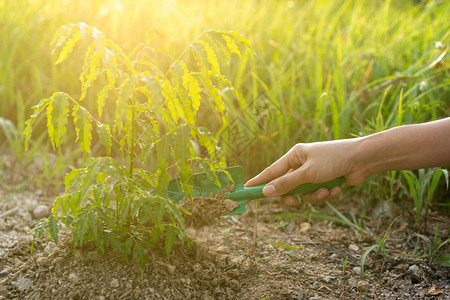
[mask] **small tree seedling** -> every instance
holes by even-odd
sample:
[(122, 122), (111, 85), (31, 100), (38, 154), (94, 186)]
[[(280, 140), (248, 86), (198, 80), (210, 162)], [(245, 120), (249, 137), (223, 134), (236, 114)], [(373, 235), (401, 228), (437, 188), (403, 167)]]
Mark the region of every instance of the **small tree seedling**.
[[(158, 244), (163, 247), (168, 258), (176, 239), (189, 244), (184, 227), (182, 212), (166, 195), (166, 190), (171, 174), (179, 176), (183, 192), (191, 199), (193, 192), (192, 174), (196, 170), (205, 172), (214, 179), (215, 171), (225, 169), (225, 161), (215, 139), (208, 130), (198, 125), (197, 116), (202, 102), (209, 100), (224, 123), (226, 119), (222, 89), (226, 88), (236, 97), (241, 97), (221, 71), (227, 66), (231, 55), (241, 56), (240, 47), (249, 46), (248, 42), (237, 33), (213, 30), (203, 32), (172, 62), (167, 70), (160, 66), (159, 57), (169, 57), (165, 36), (157, 27), (148, 32), (146, 41), (127, 54), (100, 31), (83, 23), (61, 27), (54, 40), (55, 52), (59, 53), (56, 64), (65, 60), (77, 44), (88, 43), (80, 78), (81, 84), (81, 93), (75, 97), (63, 92), (57, 92), (35, 106), (33, 114), (26, 122), (24, 133), (26, 137), (25, 148), (27, 148), (34, 124), (39, 115), (46, 115), (49, 141), (60, 154), (69, 129), (69, 118), (73, 120), (75, 134), (84, 156), (85, 163), (81, 168), (73, 170), (65, 176), (65, 194), (55, 199), (50, 218), (39, 222), (34, 229), (34, 239), (39, 238), (46, 230), (57, 243), (59, 221), (72, 230), (72, 240), (75, 248), (92, 242), (102, 255), (109, 247), (128, 259), (130, 255), (143, 267), (146, 261), (146, 249)], [(92, 148), (93, 138), (104, 146), (104, 155), (99, 155)], [(194, 144), (204, 148), (207, 155), (200, 155), (194, 151)], [(194, 59), (191, 67), (185, 60)]]

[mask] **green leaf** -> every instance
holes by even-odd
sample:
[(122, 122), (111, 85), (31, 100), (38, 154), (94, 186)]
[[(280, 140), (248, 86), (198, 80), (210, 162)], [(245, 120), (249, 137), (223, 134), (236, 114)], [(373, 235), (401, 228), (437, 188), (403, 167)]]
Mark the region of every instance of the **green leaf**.
[(225, 41), (228, 49), (231, 53), (235, 53), (236, 54), (242, 59), (242, 57), (240, 51), (238, 47), (234, 41), (233, 39), (232, 39), (228, 36), (223, 34), (222, 37)]
[(88, 89), (99, 75), (101, 70), (99, 68), (101, 60), (101, 55), (95, 48), (96, 44), (94, 42), (88, 49), (86, 53), (85, 62), (80, 76), (80, 80), (82, 84), (82, 89), (80, 97), (80, 102), (86, 97)]
[(52, 145), (54, 149), (57, 148), (61, 156), (61, 148), (60, 148), (63, 139), (66, 134), (66, 128), (68, 120), (67, 115), (69, 111), (68, 107), (69, 103), (68, 98), (64, 93), (55, 93), (51, 97), (47, 107), (47, 124), (49, 137)]
[(175, 229), (175, 228), (172, 224), (170, 225), (169, 225), (166, 231), (165, 244), (165, 252), (167, 256), (168, 259), (170, 256), (175, 239), (176, 234)]
[(56, 219), (54, 215), (51, 215), (48, 219), (48, 223), (50, 236), (55, 242), (56, 244), (58, 241), (58, 224)]
[(214, 74), (221, 74), (220, 70), (220, 66), (215, 53), (211, 46), (207, 43), (207, 42), (200, 40), (195, 43), (202, 45), (206, 54), (206, 59), (210, 66), (210, 67)]
[(133, 257), (138, 263), (142, 270), (144, 268), (146, 261), (147, 257), (145, 253), (144, 248), (139, 242), (136, 238), (134, 241), (133, 253)]
[(92, 133), (91, 135), (92, 126), (91, 121), (92, 117), (91, 116), (86, 109), (78, 105), (76, 105), (73, 110), (74, 122), (76, 127), (77, 139), (76, 141), (80, 140), (80, 145), (85, 157), (90, 150), (91, 141)]
[(94, 213), (90, 213), (86, 216), (88, 217), (89, 226), (93, 235), (94, 239), (94, 240), (98, 240), (98, 232), (99, 230), (96, 218), (95, 217)]
[(272, 245), (276, 247), (280, 247), (284, 249), (291, 250), (296, 250), (300, 249), (300, 247), (296, 245), (285, 244), (283, 243), (272, 242)]
[(67, 57), (73, 50), (78, 41), (80, 41), (82, 38), (82, 34), (78, 31), (73, 34), (71, 38), (67, 40), (62, 51), (61, 51), (57, 60), (55, 63), (55, 65), (60, 63), (66, 59)]
[(40, 221), (34, 226), (34, 227), (31, 232), (33, 232), (33, 240), (31, 246), (31, 253), (33, 253), (35, 241), (42, 236), (42, 235), (47, 227), (47, 221), (48, 220), (44, 219)]
[(99, 116), (101, 116), (103, 111), (103, 107), (105, 106), (106, 100), (110, 91), (112, 90), (112, 87), (109, 85), (105, 85), (100, 91), (97, 96), (97, 102), (98, 112)]
[(172, 86), (168, 80), (164, 80), (160, 82), (162, 89), (162, 93), (165, 100), (165, 104), (166, 104), (171, 116), (174, 123), (177, 123), (180, 115), (183, 119), (185, 116), (183, 108), (179, 102), (178, 99), (177, 95)]
[(360, 264), (361, 270), (361, 274), (360, 272), (361, 277), (364, 277), (364, 269), (365, 261), (369, 253), (375, 249), (378, 249), (379, 247), (379, 245), (373, 245), (366, 249), (366, 250), (362, 256), (361, 259)]
[(155, 245), (158, 241), (160, 237), (162, 232), (160, 228), (158, 227), (154, 227), (150, 235), (150, 240), (149, 240), (151, 245)]
[(36, 119), (40, 114), (48, 105), (50, 101), (50, 99), (42, 99), (37, 105), (32, 108), (34, 109), (33, 113), (30, 117), (25, 123), (24, 136), (25, 134), (25, 141), (24, 148), (26, 152), (28, 148), (28, 140), (30, 139), (32, 132), (32, 128), (33, 124)]
[(101, 144), (102, 144), (106, 147), (107, 153), (107, 155), (109, 155), (111, 150), (112, 145), (111, 136), (111, 130), (109, 125), (105, 124), (98, 124), (97, 127), (97, 132), (100, 139)]

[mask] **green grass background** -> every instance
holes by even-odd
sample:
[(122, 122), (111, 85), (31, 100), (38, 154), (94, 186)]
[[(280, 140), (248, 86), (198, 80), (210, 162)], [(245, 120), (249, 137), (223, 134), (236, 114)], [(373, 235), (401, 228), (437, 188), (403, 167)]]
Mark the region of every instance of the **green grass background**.
[[(255, 174), (283, 154), (296, 143), (342, 138), (368, 134), (397, 125), (428, 121), (448, 116), (450, 110), (449, 75), (450, 1), (362, 1), (338, 0), (334, 1), (212, 0), (121, 1), (117, 0), (93, 1), (59, 0), (0, 0), (0, 118), (11, 121), (18, 131), (23, 129), (24, 120), (29, 116), (31, 106), (56, 91), (63, 91), (75, 96), (80, 93), (79, 77), (84, 55), (82, 49), (76, 49), (64, 63), (55, 66), (56, 57), (51, 55), (50, 43), (59, 26), (71, 23), (84, 22), (96, 27), (127, 51), (144, 40), (146, 31), (156, 24), (166, 33), (170, 46), (170, 52), (175, 58), (201, 32), (211, 28), (237, 31), (249, 40), (255, 52), (247, 51), (241, 61), (231, 61), (230, 78), (242, 95), (242, 100), (225, 98), (233, 132), (222, 127), (215, 117), (205, 112), (203, 121), (221, 139), (230, 164), (241, 164), (246, 168), (248, 176)], [(22, 151), (2, 132), (0, 149), (12, 148), (13, 152)], [(34, 143), (44, 143), (38, 133)]]

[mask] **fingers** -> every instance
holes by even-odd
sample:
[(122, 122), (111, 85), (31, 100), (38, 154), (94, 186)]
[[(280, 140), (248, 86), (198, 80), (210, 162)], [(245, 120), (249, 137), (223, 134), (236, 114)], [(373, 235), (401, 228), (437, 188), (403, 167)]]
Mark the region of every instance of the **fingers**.
[(281, 199), (281, 201), (284, 205), (289, 206), (294, 206), (298, 204), (297, 197), (298, 196), (292, 195), (286, 195), (288, 196), (283, 196)]
[(307, 167), (303, 166), (295, 170), (277, 178), (268, 183), (263, 189), (263, 194), (267, 197), (281, 196), (287, 193), (299, 185), (309, 182), (314, 182), (314, 176), (311, 175)]
[(318, 189), (316, 192), (310, 194), (302, 195), (301, 194), (301, 199), (312, 204), (317, 204), (325, 201), (330, 202), (334, 201), (340, 194), (342, 190), (340, 186), (335, 186), (330, 190), (323, 188)]
[[(330, 202), (334, 201), (341, 193), (341, 187), (337, 186), (329, 190), (325, 188), (318, 189), (316, 192), (309, 194), (301, 195), (300, 197), (302, 200), (312, 204), (317, 204), (325, 201)], [(281, 197), (281, 202), (285, 205), (290, 206), (294, 206), (298, 204), (297, 197), (294, 195), (289, 195)]]
[(295, 146), (283, 156), (275, 162), (270, 166), (265, 169), (259, 174), (245, 183), (244, 186), (248, 186), (247, 187), (261, 184), (266, 183), (272, 180), (285, 174), (292, 169), (296, 169), (302, 165), (300, 161), (299, 156), (296, 152)]

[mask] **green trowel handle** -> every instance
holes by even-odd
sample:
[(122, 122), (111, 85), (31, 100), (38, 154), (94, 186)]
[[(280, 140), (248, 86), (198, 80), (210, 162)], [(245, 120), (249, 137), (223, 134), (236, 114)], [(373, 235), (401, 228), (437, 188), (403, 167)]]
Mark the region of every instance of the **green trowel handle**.
[[(250, 200), (254, 199), (265, 198), (265, 197), (262, 191), (265, 184), (251, 187), (238, 187), (232, 192), (227, 193), (225, 196), (227, 199), (238, 200)], [(344, 182), (344, 178), (342, 177), (324, 183), (314, 184), (305, 184), (298, 186), (289, 192), (284, 195), (307, 194), (314, 192), (320, 188), (324, 187), (330, 189), (336, 186), (340, 185)]]

